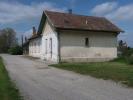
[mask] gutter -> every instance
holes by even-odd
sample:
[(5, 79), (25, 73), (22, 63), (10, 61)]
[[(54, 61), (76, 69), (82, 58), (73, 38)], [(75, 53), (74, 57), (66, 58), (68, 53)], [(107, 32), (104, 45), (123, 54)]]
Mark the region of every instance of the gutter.
[(120, 30), (115, 30), (117, 31), (113, 30), (95, 30), (87, 29), (83, 29), (71, 28), (63, 28), (57, 27), (55, 26), (56, 29), (61, 30), (71, 30), (82, 31), (86, 31), (99, 32), (109, 32), (120, 33), (120, 32), (124, 33), (126, 31)]

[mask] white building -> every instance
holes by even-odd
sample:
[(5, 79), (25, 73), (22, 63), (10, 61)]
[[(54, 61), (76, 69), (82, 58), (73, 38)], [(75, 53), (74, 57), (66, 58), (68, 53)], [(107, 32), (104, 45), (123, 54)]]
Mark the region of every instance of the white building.
[(45, 11), (42, 16), (40, 24), (37, 32), (36, 33), (34, 27), (33, 35), (30, 39), (29, 48), (29, 55), (35, 57), (39, 57), (39, 58), (51, 61), (58, 62), (86, 62), (103, 61), (107, 61), (113, 59), (117, 57), (117, 36), (122, 30), (120, 29), (105, 18), (101, 17), (87, 16), (78, 15), (66, 13), (53, 12), (49, 11)]

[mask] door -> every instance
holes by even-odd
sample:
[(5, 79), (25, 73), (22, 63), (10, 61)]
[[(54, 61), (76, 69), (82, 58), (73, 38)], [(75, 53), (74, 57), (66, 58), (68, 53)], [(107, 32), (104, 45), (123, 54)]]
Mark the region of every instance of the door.
[(50, 38), (50, 58), (52, 58), (52, 38)]
[(47, 39), (45, 39), (45, 54), (47, 57)]

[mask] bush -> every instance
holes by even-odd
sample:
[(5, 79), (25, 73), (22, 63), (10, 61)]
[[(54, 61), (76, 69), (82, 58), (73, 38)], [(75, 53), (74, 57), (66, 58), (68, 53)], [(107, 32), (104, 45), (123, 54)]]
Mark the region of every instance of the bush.
[(118, 62), (123, 63), (127, 63), (127, 61), (126, 57), (122, 56), (118, 56), (118, 58), (116, 58), (110, 61), (111, 62)]
[(129, 48), (125, 48), (121, 49), (121, 52), (119, 54), (117, 59), (113, 60), (113, 61), (126, 62), (128, 64), (133, 64), (133, 48), (127, 47)]
[(128, 55), (130, 55), (130, 57), (133, 53), (133, 49), (131, 47), (128, 51)]
[(133, 56), (130, 56), (126, 58), (128, 64), (133, 64)]
[(22, 47), (18, 46), (14, 46), (16, 47), (11, 47), (8, 51), (10, 54), (15, 55), (22, 55), (23, 54), (23, 50)]

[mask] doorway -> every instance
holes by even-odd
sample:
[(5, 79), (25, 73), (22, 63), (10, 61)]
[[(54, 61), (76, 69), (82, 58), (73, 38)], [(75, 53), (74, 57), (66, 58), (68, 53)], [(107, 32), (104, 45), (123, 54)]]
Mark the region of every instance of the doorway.
[(52, 44), (53, 46), (52, 42), (52, 38), (50, 38), (50, 58), (52, 58), (52, 52), (53, 54), (52, 49)]

